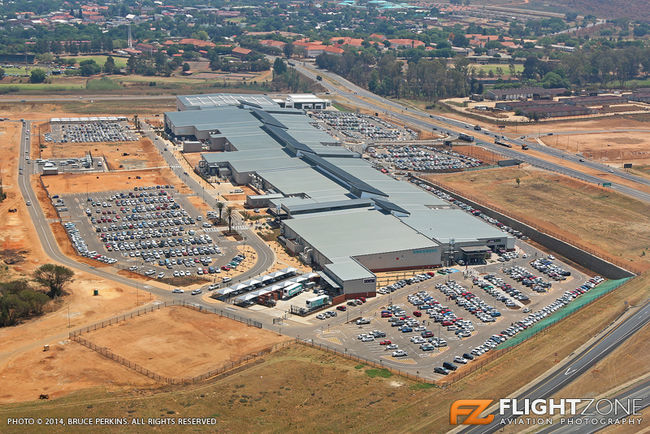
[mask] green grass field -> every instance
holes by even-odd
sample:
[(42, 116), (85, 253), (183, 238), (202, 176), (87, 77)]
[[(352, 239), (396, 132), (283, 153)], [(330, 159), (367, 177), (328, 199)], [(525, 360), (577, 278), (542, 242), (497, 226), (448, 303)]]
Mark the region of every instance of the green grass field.
[(4, 93), (16, 91), (61, 91), (85, 89), (85, 83), (68, 83), (64, 84), (52, 83), (0, 83), (0, 92), (4, 92)]
[[(108, 56), (102, 55), (93, 55), (89, 56), (75, 56), (63, 57), (66, 59), (74, 59), (77, 64), (78, 64), (82, 61), (90, 59), (94, 60), (97, 64), (103, 66)], [(121, 68), (126, 66), (127, 62), (127, 58), (117, 57), (113, 56), (116, 67)]]

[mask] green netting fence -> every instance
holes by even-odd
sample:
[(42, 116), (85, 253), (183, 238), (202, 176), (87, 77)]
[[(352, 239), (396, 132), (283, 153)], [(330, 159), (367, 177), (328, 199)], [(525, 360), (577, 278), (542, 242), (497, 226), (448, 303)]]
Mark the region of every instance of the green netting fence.
[(512, 347), (521, 343), (550, 326), (563, 319), (599, 298), (617, 288), (632, 278), (622, 278), (624, 279), (609, 280), (602, 283), (562, 308), (525, 330), (503, 343), (497, 348), (500, 349)]

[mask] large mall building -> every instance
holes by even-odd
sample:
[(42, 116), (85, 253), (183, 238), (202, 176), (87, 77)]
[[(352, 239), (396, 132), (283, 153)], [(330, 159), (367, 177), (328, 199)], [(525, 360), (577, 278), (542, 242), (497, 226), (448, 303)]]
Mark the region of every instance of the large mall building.
[(358, 153), (350, 151), (314, 123), (302, 108), (287, 107), (286, 101), (325, 101), (309, 95), (294, 95), (286, 100), (275, 100), (264, 95), (213, 94), (207, 95), (178, 96), (178, 111), (165, 113), (165, 130), (176, 139), (199, 144), (202, 154), (198, 169), (206, 174), (229, 178), (233, 184), (252, 186), (260, 194), (247, 197), (247, 205), (258, 208), (266, 207), (280, 219), (282, 231), (279, 241), (313, 267), (334, 290), (348, 298), (374, 295), (376, 288), (375, 272), (430, 268), (446, 264), (450, 257), (472, 263), (482, 260), (488, 250), (515, 248), (513, 237), (410, 183), (397, 180), (375, 168)]

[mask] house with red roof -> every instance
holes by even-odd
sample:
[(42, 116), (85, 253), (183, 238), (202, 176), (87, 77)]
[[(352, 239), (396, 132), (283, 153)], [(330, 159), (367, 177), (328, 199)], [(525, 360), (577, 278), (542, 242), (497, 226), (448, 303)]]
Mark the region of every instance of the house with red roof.
[(242, 58), (252, 53), (252, 50), (243, 47), (239, 47), (239, 46), (232, 49), (232, 54), (235, 56)]
[(387, 39), (390, 43), (390, 48), (411, 48), (424, 47), (425, 43), (421, 41), (417, 40), (409, 39)]

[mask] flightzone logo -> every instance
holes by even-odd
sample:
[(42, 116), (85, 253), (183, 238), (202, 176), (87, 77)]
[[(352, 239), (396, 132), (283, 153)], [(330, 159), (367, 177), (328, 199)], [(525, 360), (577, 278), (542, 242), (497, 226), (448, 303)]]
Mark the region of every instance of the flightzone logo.
[[(641, 398), (611, 399), (578, 398), (564, 399), (514, 399), (508, 398), (499, 400), (497, 414), (501, 417), (496, 421), (501, 425), (551, 425), (556, 423), (570, 425), (640, 425), (644, 422), (639, 413), (644, 407)], [(495, 414), (488, 414), (488, 410), (495, 401), (490, 399), (473, 399), (469, 400), (458, 400), (452, 403), (450, 410), (450, 425), (488, 425), (495, 421)]]

